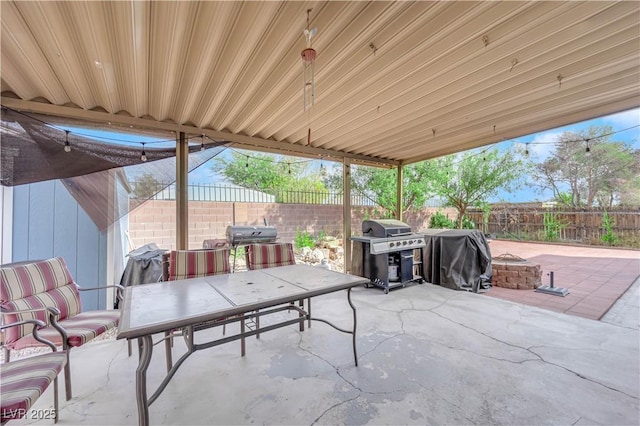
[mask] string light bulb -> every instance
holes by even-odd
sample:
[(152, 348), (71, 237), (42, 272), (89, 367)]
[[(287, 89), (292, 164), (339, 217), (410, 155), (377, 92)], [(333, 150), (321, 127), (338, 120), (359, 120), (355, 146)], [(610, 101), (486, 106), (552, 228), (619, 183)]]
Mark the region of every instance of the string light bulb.
[(291, 174), (291, 165), (290, 163), (286, 163), (288, 164), (288, 174)]
[(144, 146), (146, 145), (144, 144), (146, 143), (142, 142), (142, 150), (141, 154), (140, 159), (142, 162), (146, 162), (147, 160), (147, 158)]
[(528, 156), (529, 156), (529, 148), (528, 150), (529, 143), (526, 143), (525, 146), (525, 155)]
[(589, 139), (587, 139), (585, 140), (586, 144), (585, 152), (588, 154), (590, 154), (591, 150), (589, 144)]
[(201, 145), (200, 150), (203, 151), (205, 150), (204, 139), (205, 135), (203, 133), (201, 136)]
[(72, 151), (69, 141), (69, 130), (65, 130), (66, 136), (64, 148), (64, 151), (68, 153)]
[(248, 168), (249, 166), (248, 159), (249, 161), (249, 156), (246, 156), (245, 168)]

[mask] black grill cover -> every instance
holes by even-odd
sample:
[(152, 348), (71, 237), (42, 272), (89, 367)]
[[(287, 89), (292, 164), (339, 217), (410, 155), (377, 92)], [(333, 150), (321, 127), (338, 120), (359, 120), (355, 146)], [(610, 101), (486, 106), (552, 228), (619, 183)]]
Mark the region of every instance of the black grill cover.
[(424, 277), (428, 282), (453, 289), (477, 292), (487, 291), (491, 286), (492, 271), (491, 266), (491, 255), (489, 245), (483, 233), (477, 230), (428, 230), (425, 235), (426, 247), (423, 247)]

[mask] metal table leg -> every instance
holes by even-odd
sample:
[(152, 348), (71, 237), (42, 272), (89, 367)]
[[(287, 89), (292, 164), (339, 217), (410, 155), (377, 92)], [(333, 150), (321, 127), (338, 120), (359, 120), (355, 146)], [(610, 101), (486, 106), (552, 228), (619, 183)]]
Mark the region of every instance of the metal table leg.
[(137, 401), (139, 425), (142, 426), (149, 426), (149, 414), (146, 384), (147, 386), (146, 376), (147, 370), (149, 366), (153, 349), (152, 337), (148, 335), (139, 338), (140, 352), (139, 365), (136, 371), (136, 397)]
[(351, 299), (351, 288), (348, 288), (347, 294), (348, 302), (351, 307), (353, 311), (353, 319), (352, 340), (355, 366), (358, 366), (358, 362), (356, 346), (356, 336), (357, 320), (356, 309)]

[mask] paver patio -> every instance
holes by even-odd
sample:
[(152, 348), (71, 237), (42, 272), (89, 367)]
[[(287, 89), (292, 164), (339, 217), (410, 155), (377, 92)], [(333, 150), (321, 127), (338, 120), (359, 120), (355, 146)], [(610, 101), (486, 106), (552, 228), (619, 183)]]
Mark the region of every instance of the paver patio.
[(549, 272), (554, 271), (554, 286), (568, 288), (569, 294), (563, 297), (540, 293), (530, 290), (520, 290), (503, 288), (494, 286), (485, 294), (488, 296), (512, 301), (581, 317), (600, 320), (615, 303), (630, 287), (640, 275), (640, 251), (608, 248), (535, 243), (500, 240), (490, 240), (491, 255), (495, 257), (507, 253), (516, 255), (541, 265), (543, 273), (542, 281), (543, 285), (549, 285), (550, 281)]

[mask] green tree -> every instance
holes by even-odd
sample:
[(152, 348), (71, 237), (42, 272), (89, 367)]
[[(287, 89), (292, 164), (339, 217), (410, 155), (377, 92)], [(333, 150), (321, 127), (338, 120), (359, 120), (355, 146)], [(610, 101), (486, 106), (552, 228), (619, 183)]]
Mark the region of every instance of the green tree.
[(467, 152), (459, 157), (453, 156), (441, 157), (431, 161), (432, 179), (431, 186), (435, 194), (446, 200), (446, 204), (456, 209), (458, 213), (457, 222), (458, 228), (462, 229), (467, 209), (471, 207), (480, 207), (491, 197), (496, 195), (500, 189), (510, 191), (519, 187), (519, 178), (527, 173), (530, 163), (524, 159), (520, 150), (506, 151), (501, 153), (496, 149), (489, 149), (480, 154)]
[(231, 182), (237, 185), (261, 191), (275, 196), (277, 202), (305, 201), (302, 193), (306, 192), (308, 197), (317, 197), (318, 193), (324, 193), (328, 195), (328, 191), (318, 175), (309, 170), (309, 162), (303, 162), (296, 158), (268, 154), (252, 153), (248, 156), (238, 152), (232, 152), (229, 158), (216, 157), (212, 170), (224, 176)]
[[(395, 218), (397, 214), (397, 193), (396, 189), (397, 179), (397, 168), (386, 169), (362, 166), (352, 166), (351, 183), (352, 192), (362, 194), (382, 209), (382, 217)], [(422, 208), (434, 192), (430, 187), (431, 177), (435, 166), (430, 162), (420, 162), (403, 167), (403, 202), (402, 209), (403, 213), (413, 210)], [(327, 186), (338, 192), (343, 191), (342, 172), (337, 170), (332, 173), (327, 174), (324, 179)]]
[(624, 190), (624, 183), (633, 180), (635, 160), (633, 150), (623, 142), (611, 141), (608, 135), (614, 131), (611, 127), (591, 126), (588, 130), (580, 132), (566, 132), (559, 136), (555, 149), (551, 156), (541, 164), (536, 165), (534, 176), (534, 181), (544, 189), (551, 189), (555, 199), (564, 204), (568, 204), (572, 207), (590, 207), (597, 204), (603, 207), (609, 207), (619, 202)]
[[(438, 197), (445, 200), (446, 204), (456, 208), (458, 212), (457, 226), (462, 229), (467, 209), (473, 206), (479, 206), (500, 189), (510, 190), (516, 187), (518, 178), (526, 173), (530, 163), (524, 160), (519, 151), (500, 153), (496, 149), (485, 151), (482, 155), (467, 153), (458, 158), (454, 156), (442, 157), (405, 166), (403, 170), (403, 212), (413, 209), (421, 209), (429, 198)], [(366, 167), (357, 167), (352, 171), (352, 189), (364, 194), (385, 210), (386, 217), (396, 217), (396, 190), (397, 170)], [(341, 176), (335, 175), (328, 179), (330, 187), (341, 190), (342, 186)]]
[(133, 187), (133, 193), (136, 198), (145, 200), (151, 198), (161, 190), (163, 189), (164, 185), (160, 184), (156, 179), (151, 173), (146, 173), (141, 175), (135, 179), (135, 183)]

